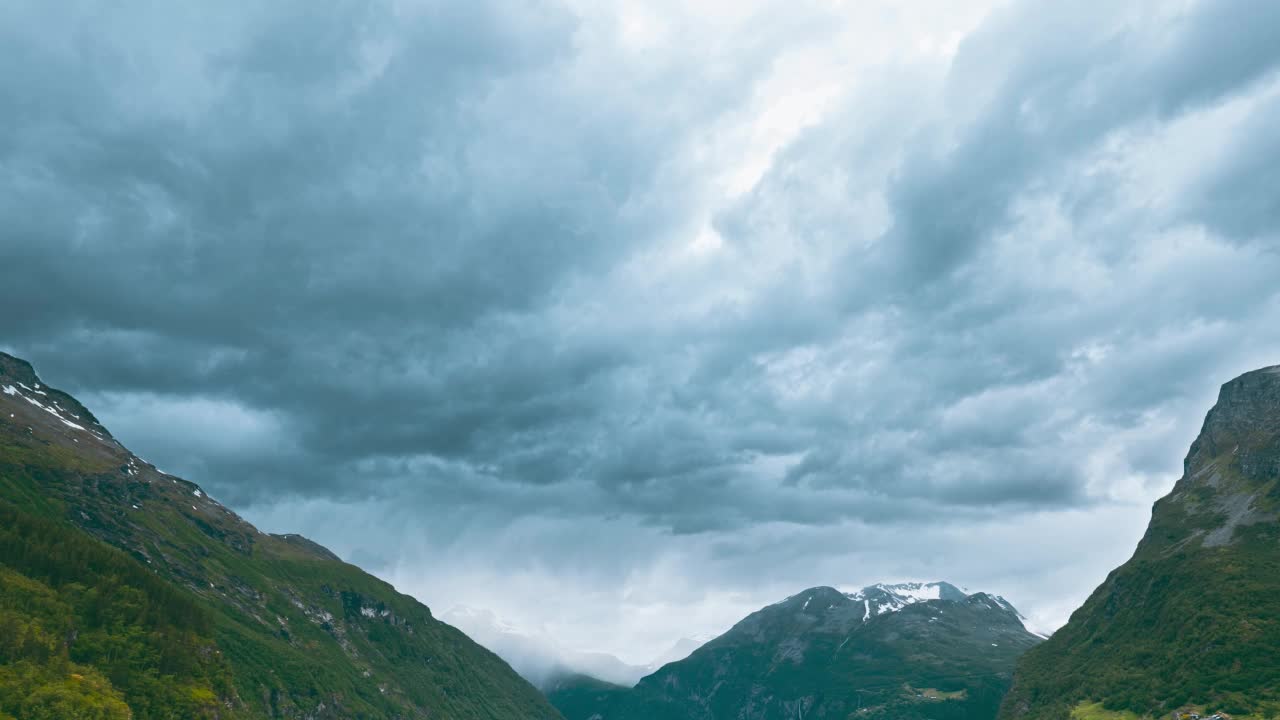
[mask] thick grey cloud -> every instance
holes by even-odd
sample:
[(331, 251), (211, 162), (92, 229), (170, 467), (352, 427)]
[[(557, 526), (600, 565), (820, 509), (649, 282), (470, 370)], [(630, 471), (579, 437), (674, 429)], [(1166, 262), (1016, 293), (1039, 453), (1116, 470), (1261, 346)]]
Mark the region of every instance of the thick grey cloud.
[[(894, 279), (913, 272), (926, 281), (972, 258), (991, 233), (1009, 220), (1010, 202), (1022, 191), (1121, 127), (1164, 119), (1245, 90), (1280, 64), (1280, 50), (1271, 39), (1271, 31), (1280, 24), (1280, 9), (1242, 0), (1200, 3), (1174, 17), (1137, 18), (1118, 12), (1119, 24), (1108, 15), (1109, 3), (1074, 5), (1017, 4), (996, 15), (962, 44), (951, 69), (949, 105), (972, 117), (953, 134), (929, 125), (920, 136), (920, 147), (888, 190), (895, 224), (887, 248), (896, 260)], [(983, 100), (976, 113), (968, 112), (975, 95)], [(942, 138), (952, 147), (934, 148)]]
[[(1141, 534), (1146, 504), (1168, 487), (1219, 382), (1280, 356), (1280, 278), (1275, 125), (1280, 108), (1280, 10), (1258, 2), (988, 3), (719, 3), (423, 2), (210, 5), (0, 3), (0, 267), (0, 344), (34, 361), (49, 382), (78, 393), (128, 445), (276, 530), (303, 530), (437, 604), (468, 603), (507, 613), (642, 661), (680, 636), (719, 630), (740, 612), (804, 586), (938, 576), (1007, 593), (1048, 626), (1059, 621)], [(1086, 528), (1085, 551), (1066, 554), (1042, 532)], [(533, 593), (556, 595), (547, 605), (512, 601)]]

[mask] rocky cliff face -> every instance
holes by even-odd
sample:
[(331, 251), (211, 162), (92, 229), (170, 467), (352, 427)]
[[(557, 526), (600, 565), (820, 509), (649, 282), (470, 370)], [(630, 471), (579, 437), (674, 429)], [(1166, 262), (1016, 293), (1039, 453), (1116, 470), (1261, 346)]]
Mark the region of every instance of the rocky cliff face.
[[(203, 630), (198, 651), (224, 659), (225, 683), (196, 685), (185, 717), (254, 718), (470, 718), (490, 720), (560, 717), (540, 694), (499, 659), (454, 628), (435, 619), (427, 608), (301, 536), (264, 534), (191, 483), (160, 471), (125, 448), (75, 398), (45, 386), (26, 362), (0, 353), (0, 507), (16, 521), (77, 543), (100, 541), (105, 551), (126, 553), (148, 576), (160, 579), (164, 604), (190, 605)], [(102, 673), (133, 706), (133, 718), (166, 717), (161, 709), (142, 707), (149, 696), (130, 678), (151, 669), (142, 655), (132, 673)], [(21, 608), (30, 600), (0, 593), (0, 629), (35, 627), (36, 620)], [(102, 657), (82, 640), (68, 639), (68, 652), (84, 668), (145, 646), (128, 644)], [(0, 567), (14, 583), (47, 582), (30, 575), (30, 567), (81, 567), (50, 556), (21, 569)], [(0, 632), (0, 654), (26, 652), (22, 632)], [(59, 672), (46, 652), (23, 657), (34, 673)], [(46, 593), (75, 586), (76, 578), (59, 577)], [(31, 549), (0, 547), (26, 563)], [(7, 689), (15, 687), (0, 676), (0, 718)], [(13, 545), (30, 539), (15, 534), (0, 539)], [(183, 677), (169, 677), (170, 684), (185, 684)], [(121, 570), (111, 582), (131, 576)], [(82, 637), (70, 626), (67, 638)]]
[(1184, 472), (1169, 495), (1154, 504), (1151, 522), (1132, 559), (1109, 575), (1065, 627), (1020, 662), (1015, 684), (1002, 708), (1002, 718), (1048, 718), (1084, 712), (1102, 713), (1128, 711), (1154, 716), (1183, 709), (1219, 709), (1235, 714), (1280, 715), (1280, 366), (1250, 372), (1224, 385), (1185, 461)]
[(1276, 523), (1280, 472), (1280, 366), (1247, 374), (1225, 385), (1215, 406), (1208, 414), (1201, 433), (1192, 446), (1184, 464), (1184, 474), (1159, 512), (1172, 513), (1179, 511), (1184, 520), (1201, 513), (1215, 519), (1192, 533), (1206, 547), (1219, 547), (1236, 541), (1238, 530), (1256, 523)]

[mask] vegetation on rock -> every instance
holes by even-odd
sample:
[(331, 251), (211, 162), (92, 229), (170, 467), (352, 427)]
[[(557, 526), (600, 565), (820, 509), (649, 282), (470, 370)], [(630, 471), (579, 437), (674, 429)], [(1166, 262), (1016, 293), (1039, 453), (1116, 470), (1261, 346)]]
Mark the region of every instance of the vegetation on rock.
[(1225, 385), (1186, 459), (1184, 474), (1168, 496), (1156, 502), (1149, 527), (1131, 560), (1113, 572), (1059, 632), (1026, 655), (1018, 667), (1015, 683), (1001, 710), (1002, 720), (1130, 715), (1146, 717), (1167, 716), (1180, 709), (1195, 708), (1206, 716), (1215, 711), (1241, 716), (1280, 717), (1280, 367), (1249, 373)]

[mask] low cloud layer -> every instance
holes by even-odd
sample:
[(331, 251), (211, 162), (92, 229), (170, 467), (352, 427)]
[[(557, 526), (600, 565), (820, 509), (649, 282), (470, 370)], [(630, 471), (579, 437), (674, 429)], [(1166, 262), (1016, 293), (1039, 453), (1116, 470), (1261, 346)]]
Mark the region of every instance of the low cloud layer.
[(1007, 595), (1044, 629), (1059, 624), (1142, 534), (1150, 502), (1169, 488), (1219, 384), (1246, 370), (1280, 361), (1280, 73), (1280, 6), (1242, 0), (1181, 3), (732, 3), (438, 2), (222, 3), (199, 8), (86, 2), (69, 9), (18, 0), (0, 8), (0, 279), (0, 345), (33, 361), (48, 382), (76, 393), (137, 453), (195, 481), (269, 530), (304, 532), (440, 608), (467, 604), (563, 637), (565, 645), (645, 661), (684, 636), (721, 631), (745, 612), (810, 585), (941, 578)]

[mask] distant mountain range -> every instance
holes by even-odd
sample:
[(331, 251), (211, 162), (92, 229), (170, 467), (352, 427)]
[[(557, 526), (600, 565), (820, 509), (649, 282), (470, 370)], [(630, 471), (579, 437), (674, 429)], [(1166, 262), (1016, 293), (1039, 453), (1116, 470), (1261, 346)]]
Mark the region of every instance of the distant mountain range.
[(799, 717), (946, 719), (953, 718), (994, 718), (1001, 698), (1010, 683), (1016, 658), (1042, 640), (1024, 627), (1018, 611), (1001, 597), (984, 593), (969, 594), (946, 582), (871, 586), (850, 594), (828, 587), (813, 587), (754, 613), (683, 660), (667, 664), (629, 690), (582, 676), (564, 679), (547, 695), (569, 720), (786, 720)]
[(523, 633), (486, 612), (457, 608), (446, 615), (511, 664), (406, 596), (299, 535), (266, 535), (206, 495), (199, 486), (159, 471), (123, 447), (76, 398), (45, 386), (26, 362), (0, 352), (0, 720), (70, 718), (101, 720), (395, 719), (470, 720), (993, 720), (1115, 720), (1226, 714), (1237, 720), (1280, 718), (1280, 366), (1251, 372), (1226, 384), (1185, 460), (1183, 478), (1154, 506), (1151, 522), (1132, 559), (1111, 573), (1064, 627), (1043, 643), (1006, 599), (940, 582), (873, 585), (854, 592), (816, 586), (756, 611), (713, 640), (682, 640), (650, 666), (631, 666), (610, 655), (567, 651), (545, 633)]
[(520, 629), (502, 620), (490, 611), (460, 606), (455, 606), (441, 615), (441, 619), (461, 629), (478, 642), (504, 659), (519, 673), (536, 686), (545, 689), (563, 682), (567, 677), (584, 676), (603, 681), (608, 684), (629, 687), (667, 663), (685, 658), (704, 642), (684, 637), (647, 665), (631, 665), (610, 654), (567, 649), (550, 633)]
[(0, 352), (0, 720), (59, 718), (119, 720), (280, 718), (318, 720), (342, 718), (513, 720), (556, 720), (560, 713), (501, 659), (435, 617), (426, 607), (301, 536), (265, 534), (210, 498), (197, 485), (161, 472), (123, 447), (89, 411), (72, 397), (44, 385), (28, 363)]
[(1280, 370), (1279, 366), (1250, 372), (1224, 385), (1185, 461), (1183, 475), (1168, 495), (1155, 504), (1148, 529), (1130, 561), (1111, 573), (1063, 628), (1024, 657), (1001, 711), (1001, 720), (1034, 720), (1071, 717), (1080, 720), (1132, 720), (1134, 716), (1157, 717), (1224, 712), (1236, 717), (1280, 718)]

